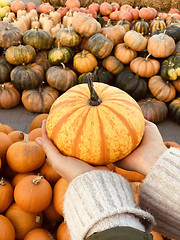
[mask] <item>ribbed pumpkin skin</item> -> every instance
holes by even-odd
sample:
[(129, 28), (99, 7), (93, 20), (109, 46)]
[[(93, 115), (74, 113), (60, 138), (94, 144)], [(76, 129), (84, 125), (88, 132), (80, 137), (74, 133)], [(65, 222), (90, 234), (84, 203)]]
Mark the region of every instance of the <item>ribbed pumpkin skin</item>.
[(12, 70), (10, 75), (11, 79), (11, 83), (13, 84), (15, 88), (20, 90), (29, 89), (33, 89), (38, 87), (44, 79), (44, 68), (39, 65), (35, 63), (30, 63), (26, 65), (21, 65), (17, 66)]
[(94, 83), (94, 88), (102, 102), (99, 106), (93, 107), (89, 105), (88, 101), (90, 97), (89, 89), (87, 84), (83, 84), (77, 85), (68, 90), (57, 99), (52, 106), (48, 117), (46, 127), (48, 136), (64, 154), (76, 157), (91, 164), (98, 165), (104, 165), (122, 159), (137, 147), (141, 140), (144, 132), (144, 118), (140, 109), (136, 101), (123, 91), (117, 88), (101, 83)]
[(163, 31), (164, 28), (166, 28), (166, 24), (163, 19), (162, 19), (158, 17), (156, 18), (155, 18), (152, 22), (150, 26), (150, 32), (152, 33), (154, 31), (158, 29), (158, 30)]
[(149, 23), (143, 19), (141, 19), (141, 20), (136, 22), (134, 26), (134, 30), (138, 32), (144, 34), (142, 35), (147, 35), (149, 31)]
[(0, 215), (0, 226), (1, 236), (1, 240), (15, 240), (15, 230), (12, 223), (11, 222), (8, 218), (3, 215)]
[(8, 82), (10, 79), (10, 72), (12, 71), (12, 67), (6, 60), (4, 56), (0, 56), (0, 83)]
[(43, 50), (50, 49), (52, 46), (54, 41), (53, 38), (50, 33), (41, 29), (31, 29), (26, 31), (23, 36), (23, 43), (27, 45), (31, 45), (33, 47), (37, 50)]
[(34, 61), (36, 56), (36, 52), (34, 48), (32, 46), (28, 45), (22, 46), (24, 45), (20, 45), (18, 46), (12, 46), (7, 49), (5, 53), (6, 60), (11, 64), (15, 65), (19, 65), (25, 63), (27, 63), (26, 64)]

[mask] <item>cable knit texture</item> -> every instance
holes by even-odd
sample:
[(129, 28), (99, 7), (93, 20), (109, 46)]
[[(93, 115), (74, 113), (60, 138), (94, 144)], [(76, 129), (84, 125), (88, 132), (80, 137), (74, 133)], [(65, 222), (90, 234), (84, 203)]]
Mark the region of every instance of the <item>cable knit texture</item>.
[(64, 204), (64, 212), (65, 220), (70, 231), (71, 240), (81, 240), (85, 239), (90, 235), (94, 233), (118, 226), (128, 226), (136, 228), (142, 231), (150, 231), (155, 222), (153, 217), (147, 212), (142, 210), (136, 206), (130, 184), (121, 175), (108, 171), (104, 171), (96, 170), (94, 171), (88, 172), (81, 175), (76, 178), (70, 183), (65, 195)]
[(154, 228), (154, 230), (170, 238), (175, 238), (176, 240), (180, 240), (180, 150), (172, 147), (166, 151), (159, 159), (156, 163), (151, 169), (147, 176), (144, 180), (140, 193), (140, 207), (145, 210), (151, 213), (155, 218), (157, 224)]

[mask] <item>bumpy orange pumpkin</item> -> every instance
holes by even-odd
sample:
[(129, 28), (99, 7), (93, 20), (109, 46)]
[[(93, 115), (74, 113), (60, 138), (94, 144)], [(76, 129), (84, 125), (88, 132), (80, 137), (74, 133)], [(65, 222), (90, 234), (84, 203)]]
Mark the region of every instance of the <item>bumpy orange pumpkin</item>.
[[(114, 162), (123, 158), (126, 156), (138, 146), (142, 138), (144, 131), (144, 117), (136, 101), (125, 92), (117, 88), (102, 83), (94, 82), (94, 89), (91, 80), (88, 84), (83, 84), (77, 85), (68, 90), (57, 99), (53, 104), (47, 119), (46, 127), (48, 136), (65, 155), (73, 156), (94, 165), (106, 165), (111, 162)], [(91, 79), (91, 74), (88, 74), (88, 78)]]

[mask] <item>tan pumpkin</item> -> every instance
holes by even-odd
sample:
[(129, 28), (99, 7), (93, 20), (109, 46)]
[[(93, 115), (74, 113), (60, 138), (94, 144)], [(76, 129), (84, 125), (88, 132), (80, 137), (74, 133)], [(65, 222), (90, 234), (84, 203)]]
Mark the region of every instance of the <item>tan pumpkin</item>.
[(101, 31), (101, 27), (100, 23), (95, 20), (91, 15), (88, 15), (84, 13), (78, 12), (80, 13), (75, 14), (73, 17), (72, 25), (75, 31), (79, 33), (81, 35), (86, 36), (84, 37), (89, 37), (95, 34), (95, 33), (99, 33)]
[(119, 24), (113, 26), (111, 23), (110, 19), (107, 24), (107, 25), (102, 28), (101, 33), (113, 42), (114, 46), (118, 44), (123, 42), (124, 36), (126, 32), (125, 28), (121, 25), (117, 25)]
[(159, 100), (164, 102), (168, 102), (174, 99), (176, 95), (176, 91), (175, 88), (171, 82), (167, 81), (164, 80), (161, 76), (155, 75), (149, 79), (148, 84), (149, 89), (153, 95), (153, 96)]
[(25, 240), (32, 240), (36, 239), (41, 240), (55, 240), (54, 236), (47, 230), (42, 228), (38, 228), (34, 229), (28, 232), (24, 239)]
[[(7, 151), (6, 157), (8, 165), (15, 171), (19, 173), (26, 173), (32, 171), (41, 167), (45, 160), (45, 154), (43, 150), (38, 144), (33, 141), (28, 141), (25, 137), (24, 141), (14, 142), (16, 143), (11, 144)], [(17, 148), (18, 150), (18, 155), (17, 152)], [(27, 153), (28, 151), (28, 155)]]
[(53, 66), (48, 69), (46, 73), (46, 80), (49, 85), (54, 88), (63, 92), (70, 88), (76, 84), (77, 84), (77, 76), (75, 72), (69, 68), (65, 67), (65, 66), (62, 62), (62, 67), (60, 66)]
[(75, 55), (73, 61), (73, 65), (74, 69), (78, 71), (80, 73), (84, 73), (93, 71), (94, 69), (98, 64), (96, 57), (91, 53), (89, 51), (85, 50), (84, 50), (80, 52)]
[(150, 54), (145, 58), (141, 57), (138, 57), (132, 60), (130, 64), (130, 67), (131, 71), (139, 75), (137, 76), (149, 78), (153, 76), (159, 72), (160, 66), (160, 62), (158, 60), (149, 58)]
[(115, 47), (114, 52), (115, 57), (123, 63), (125, 64), (129, 64), (137, 55), (137, 52), (126, 45), (126, 43), (121, 43), (119, 44)]
[[(91, 73), (87, 77), (89, 84), (80, 84), (73, 87), (65, 92), (56, 100), (52, 106), (46, 122), (46, 128), (48, 136), (61, 151), (66, 155), (73, 156), (88, 162), (94, 165), (106, 165), (121, 159), (131, 152), (140, 142), (144, 132), (144, 118), (138, 105), (132, 97), (131, 97), (125, 92), (119, 89), (100, 82), (96, 82), (92, 83)], [(71, 111), (71, 118), (66, 118), (67, 115), (68, 117)], [(62, 117), (65, 121), (60, 121)], [(116, 123), (112, 124), (113, 119)], [(93, 143), (90, 139), (94, 139)], [(73, 129), (72, 132), (68, 129)], [(132, 127), (127, 127), (127, 125)]]
[(0, 213), (2, 213), (6, 211), (9, 206), (10, 206), (13, 201), (13, 188), (11, 184), (3, 178), (1, 178), (0, 181)]
[(52, 189), (50, 185), (46, 179), (45, 180), (43, 176), (38, 176), (30, 175), (25, 177), (15, 186), (14, 193), (14, 199), (17, 205), (22, 209), (29, 212), (35, 213), (40, 212), (46, 209), (49, 205), (52, 199)]
[(55, 89), (48, 85), (44, 83), (42, 83), (37, 89), (25, 90), (22, 93), (22, 97), (21, 99), (24, 106), (27, 110), (31, 112), (42, 113), (48, 113), (54, 101), (58, 98), (59, 94), (58, 90)]
[(148, 42), (146, 38), (145, 38), (139, 33), (133, 30), (131, 30), (127, 32), (124, 37), (124, 41), (128, 47), (129, 46), (132, 50), (137, 51), (141, 51), (145, 50), (146, 46), (147, 46), (147, 42)]
[(23, 210), (15, 203), (13, 203), (8, 209), (6, 212), (5, 216), (11, 221), (15, 229), (16, 235), (16, 239), (19, 240), (24, 239), (25, 235), (31, 230), (35, 228), (41, 227), (42, 225), (43, 216), (42, 213), (31, 213)]
[(12, 108), (18, 105), (20, 101), (20, 96), (21, 98), (20, 92), (14, 87), (12, 83), (8, 82), (7, 83), (1, 84), (0, 85), (0, 108), (2, 108), (7, 109)]
[(12, 46), (7, 49), (5, 53), (5, 57), (7, 61), (11, 64), (16, 65), (20, 65), (24, 63), (26, 63), (26, 64), (34, 61), (36, 57), (36, 53), (35, 49), (31, 46), (29, 45), (25, 45), (25, 46), (20, 44), (19, 46)]
[(23, 34), (28, 30), (26, 24), (21, 18), (16, 18), (18, 19), (13, 19), (13, 20), (12, 24), (16, 27), (20, 29), (21, 33)]
[(3, 215), (0, 215), (0, 226), (1, 236), (1, 240), (15, 240), (15, 230), (13, 225), (9, 219)]
[(150, 37), (148, 41), (147, 49), (148, 51), (153, 57), (158, 58), (165, 58), (171, 55), (172, 55), (175, 50), (176, 47), (175, 42), (173, 38), (165, 34), (165, 30), (164, 33), (157, 34)]
[(179, 80), (173, 81), (172, 82), (173, 85), (178, 92), (180, 92), (180, 78)]
[(114, 56), (109, 56), (105, 58), (104, 58), (102, 62), (102, 66), (108, 70), (108, 71), (114, 73), (112, 74), (117, 74), (121, 72), (122, 70), (123, 72), (124, 67), (123, 63), (120, 61)]

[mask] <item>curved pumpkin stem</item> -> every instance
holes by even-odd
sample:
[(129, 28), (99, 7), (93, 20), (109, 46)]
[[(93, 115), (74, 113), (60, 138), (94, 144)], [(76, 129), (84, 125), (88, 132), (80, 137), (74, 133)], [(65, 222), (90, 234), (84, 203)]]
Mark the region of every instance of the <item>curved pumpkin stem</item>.
[(44, 180), (44, 177), (43, 176), (39, 176), (37, 177), (32, 180), (33, 184), (37, 185), (38, 184), (40, 183), (43, 178)]
[(146, 56), (145, 61), (148, 61), (149, 57), (151, 54), (152, 53), (150, 53)]
[(5, 186), (6, 184), (3, 177), (2, 177), (0, 181), (0, 185), (2, 186)]
[(90, 99), (89, 97), (88, 103), (92, 106), (97, 106), (101, 104), (102, 102), (102, 100), (101, 100), (93, 87), (92, 77), (92, 73), (88, 73), (87, 76), (88, 81), (88, 85), (90, 92)]

